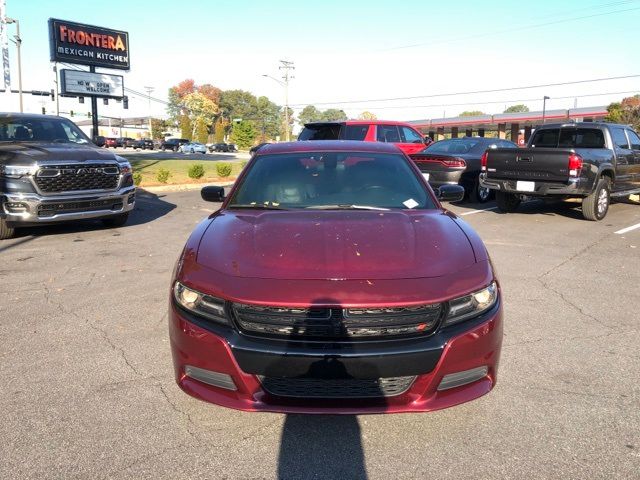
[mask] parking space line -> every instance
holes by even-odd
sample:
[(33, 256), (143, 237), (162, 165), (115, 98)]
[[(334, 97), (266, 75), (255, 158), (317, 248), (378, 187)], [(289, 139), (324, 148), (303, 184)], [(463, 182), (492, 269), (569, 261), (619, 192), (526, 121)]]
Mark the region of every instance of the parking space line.
[(459, 214), (459, 216), (463, 216), (475, 214), (484, 212), (486, 211), (495, 210), (499, 207), (495, 206), (493, 207), (491, 207), (483, 209), (475, 210)]
[(616, 234), (623, 234), (636, 229), (640, 228), (640, 223), (633, 225), (614, 232)]

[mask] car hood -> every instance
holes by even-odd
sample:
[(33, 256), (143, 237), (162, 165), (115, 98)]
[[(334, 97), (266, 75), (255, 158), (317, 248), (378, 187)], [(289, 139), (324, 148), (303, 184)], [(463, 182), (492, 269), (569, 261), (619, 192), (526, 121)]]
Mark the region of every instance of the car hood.
[(73, 143), (46, 143), (24, 142), (0, 142), (0, 163), (9, 163), (19, 165), (31, 165), (35, 163), (41, 163), (49, 161), (61, 161), (112, 160), (120, 160), (115, 154), (101, 149), (96, 146), (72, 144)]
[(230, 276), (252, 278), (302, 280), (321, 279), (325, 280), (426, 278), (444, 276), (469, 267), (477, 261), (469, 239), (453, 219), (439, 210), (426, 212), (380, 211), (236, 211), (224, 210), (213, 216), (200, 241), (196, 263)]

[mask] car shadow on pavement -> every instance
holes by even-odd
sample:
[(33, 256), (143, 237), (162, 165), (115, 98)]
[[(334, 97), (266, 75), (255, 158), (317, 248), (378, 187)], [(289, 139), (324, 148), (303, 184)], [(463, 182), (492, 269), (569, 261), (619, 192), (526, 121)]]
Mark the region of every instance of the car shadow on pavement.
[[(130, 214), (128, 220), (125, 225), (116, 228), (119, 230), (138, 225), (149, 223), (167, 214), (177, 207), (175, 204), (163, 200), (164, 195), (148, 192), (138, 187), (136, 194), (136, 205), (134, 209)], [(19, 238), (32, 236), (37, 237), (52, 235), (65, 234), (99, 230), (115, 230), (115, 227), (108, 228), (98, 219), (92, 219), (90, 220), (80, 220), (66, 223), (38, 226), (16, 228), (15, 238)]]

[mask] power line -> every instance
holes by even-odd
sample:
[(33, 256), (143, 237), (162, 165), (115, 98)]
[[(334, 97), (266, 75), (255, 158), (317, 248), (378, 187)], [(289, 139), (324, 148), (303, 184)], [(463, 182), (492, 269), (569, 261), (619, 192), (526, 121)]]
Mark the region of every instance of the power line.
[[(367, 107), (367, 110), (401, 109), (418, 108), (431, 108), (457, 106), (482, 105), (497, 104), (510, 104), (518, 102), (525, 102), (540, 101), (542, 98), (537, 97), (533, 98), (513, 99), (507, 99), (491, 101), (482, 101), (458, 103), (437, 104), (423, 105), (407, 105), (399, 106), (395, 105), (389, 106), (379, 106)], [(629, 91), (624, 91), (590, 94), (561, 96), (555, 96), (550, 99), (553, 100), (557, 100), (579, 98), (593, 97), (613, 95), (618, 95), (634, 93), (638, 93), (638, 90), (631, 90)]]
[[(575, 17), (553, 21), (515, 27), (503, 30), (461, 37), (455, 39), (439, 41), (433, 41), (404, 45), (377, 50), (380, 51), (390, 51), (413, 48), (428, 45), (438, 45), (466, 40), (498, 35), (513, 32), (538, 28), (585, 19), (625, 12), (640, 10), (639, 7), (625, 9)], [(625, 2), (615, 2), (611, 4), (602, 6), (612, 6), (627, 3), (631, 3), (633, 0)]]
[(490, 93), (530, 89), (571, 85), (634, 78), (640, 77), (640, 74), (629, 75), (591, 79), (552, 83), (493, 89), (459, 92), (443, 93), (402, 97), (384, 98), (361, 100), (338, 101), (328, 102), (308, 102), (289, 105), (292, 107), (300, 107), (310, 105), (332, 105), (351, 104), (392, 101), (442, 97), (464, 95)]

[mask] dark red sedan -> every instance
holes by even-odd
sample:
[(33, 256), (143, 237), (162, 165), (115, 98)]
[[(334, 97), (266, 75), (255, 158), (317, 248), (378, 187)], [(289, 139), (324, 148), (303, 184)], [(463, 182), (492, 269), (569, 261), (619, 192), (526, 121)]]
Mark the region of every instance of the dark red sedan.
[(172, 283), (169, 312), (171, 344), (177, 383), (188, 394), (216, 404), (248, 411), (319, 413), (363, 413), (429, 411), (462, 403), (488, 393), (495, 384), (502, 339), (502, 309), (500, 288), (486, 250), (478, 235), (462, 220), (442, 207), (438, 200), (460, 200), (464, 190), (459, 185), (444, 185), (434, 193), (411, 160), (392, 144), (343, 141), (308, 141), (263, 146), (248, 164), (226, 199), (222, 187), (205, 187), (202, 192), (204, 200), (223, 201), (222, 207), (196, 227), (179, 258)]

